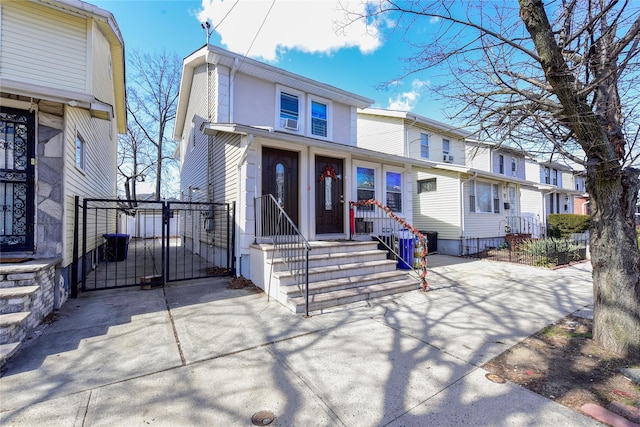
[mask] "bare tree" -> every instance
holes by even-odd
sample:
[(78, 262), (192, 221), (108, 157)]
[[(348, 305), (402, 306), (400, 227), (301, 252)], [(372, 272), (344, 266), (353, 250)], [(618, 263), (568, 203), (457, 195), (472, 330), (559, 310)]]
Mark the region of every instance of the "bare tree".
[(410, 27), (419, 25), (421, 30), (436, 28), (424, 43), (410, 40), (416, 55), (407, 60), (407, 75), (424, 71), (445, 69), (450, 78), (444, 86), (434, 88), (440, 95), (454, 102), (459, 108), (455, 118), (478, 129), (479, 138), (489, 136), (494, 140), (512, 142), (550, 157), (557, 155), (584, 166), (592, 208), (590, 238), (594, 288), (594, 339), (602, 346), (620, 354), (638, 356), (640, 352), (640, 256), (634, 223), (634, 211), (640, 187), (638, 163), (640, 152), (638, 145), (639, 126), (640, 86), (640, 7), (634, 0), (555, 0), (543, 4), (542, 0), (519, 0), (517, 4), (509, 2), (397, 1), (389, 0), (370, 5), (366, 16), (351, 16), (369, 22), (393, 22), (395, 30), (409, 34)]
[(129, 115), (146, 140), (155, 146), (155, 198), (159, 201), (161, 197), (163, 171), (165, 167), (165, 161), (172, 161), (175, 144), (167, 135), (171, 135), (170, 127), (175, 118), (182, 61), (176, 55), (165, 52), (150, 54), (134, 50), (129, 59), (129, 64), (132, 68), (130, 82), (134, 83), (128, 87), (128, 100), (127, 109)]
[[(127, 133), (119, 137), (118, 146), (118, 164), (119, 182), (124, 190), (126, 200), (136, 200), (137, 196), (136, 183), (144, 181), (149, 172), (155, 165), (153, 154), (149, 152), (149, 145), (151, 145), (146, 139), (143, 132), (134, 122), (130, 122), (127, 129)], [(130, 202), (131, 207), (134, 207), (135, 202)]]

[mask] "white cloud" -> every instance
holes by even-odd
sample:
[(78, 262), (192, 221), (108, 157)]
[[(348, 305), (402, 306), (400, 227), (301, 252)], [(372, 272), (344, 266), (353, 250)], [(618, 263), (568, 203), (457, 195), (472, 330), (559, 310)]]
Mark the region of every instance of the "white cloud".
[(310, 53), (330, 53), (342, 48), (356, 47), (363, 53), (368, 53), (377, 49), (381, 43), (381, 35), (377, 27), (388, 23), (375, 21), (367, 23), (362, 19), (340, 28), (340, 23), (352, 21), (343, 9), (347, 6), (352, 13), (364, 13), (365, 4), (359, 1), (347, 0), (308, 0), (286, 1), (256, 0), (251, 1), (215, 0), (202, 0), (202, 8), (197, 17), (201, 21), (209, 20), (221, 38), (221, 43), (228, 49), (235, 52), (270, 61), (276, 61), (280, 51), (294, 49)]
[[(422, 94), (422, 88), (431, 84), (427, 81), (423, 81), (416, 79), (414, 79), (411, 84), (411, 90), (401, 93), (389, 98), (387, 109), (403, 111), (411, 111), (418, 102)], [(394, 84), (398, 85), (397, 80)]]

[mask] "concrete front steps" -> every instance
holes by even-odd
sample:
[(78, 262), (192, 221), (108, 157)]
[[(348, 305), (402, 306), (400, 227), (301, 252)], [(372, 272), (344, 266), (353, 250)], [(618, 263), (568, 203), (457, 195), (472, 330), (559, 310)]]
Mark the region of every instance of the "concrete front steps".
[[(314, 311), (397, 293), (420, 289), (419, 281), (408, 275), (408, 271), (396, 269), (397, 261), (387, 259), (387, 252), (378, 249), (377, 242), (341, 241), (319, 241), (310, 243), (312, 248), (309, 254), (309, 310)], [(275, 252), (273, 265), (266, 265), (265, 269), (273, 267), (271, 277), (272, 296), (296, 313), (305, 313), (305, 299), (294, 278)], [(269, 245), (262, 245), (267, 251), (274, 251)], [(271, 256), (267, 256), (267, 263), (271, 264)]]

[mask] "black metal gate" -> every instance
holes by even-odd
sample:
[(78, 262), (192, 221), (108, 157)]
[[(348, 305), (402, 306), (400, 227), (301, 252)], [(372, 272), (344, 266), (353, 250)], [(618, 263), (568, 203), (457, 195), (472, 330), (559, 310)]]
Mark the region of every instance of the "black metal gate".
[[(76, 198), (76, 219), (74, 241), (74, 263), (72, 283), (81, 284), (81, 291), (87, 291), (135, 286), (161, 286), (168, 282), (231, 274), (235, 273), (234, 249), (235, 245), (235, 204), (146, 201), (139, 200), (85, 199), (81, 202)], [(73, 297), (78, 287), (72, 286)]]

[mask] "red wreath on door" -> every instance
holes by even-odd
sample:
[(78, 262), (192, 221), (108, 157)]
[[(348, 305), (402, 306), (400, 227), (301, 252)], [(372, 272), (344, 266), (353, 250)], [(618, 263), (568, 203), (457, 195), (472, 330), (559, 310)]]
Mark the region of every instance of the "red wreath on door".
[(334, 168), (329, 165), (325, 166), (324, 170), (320, 177), (320, 182), (323, 182), (326, 178), (330, 178), (335, 181), (339, 179)]

